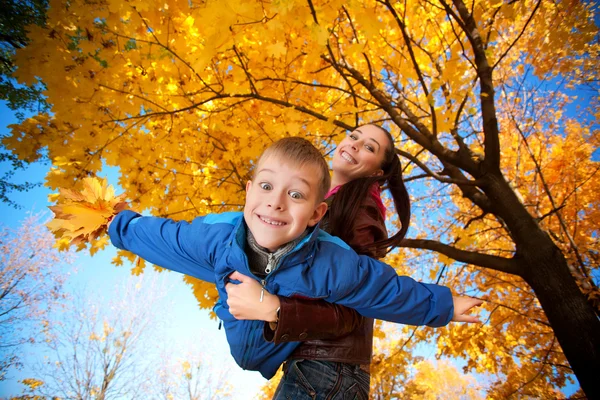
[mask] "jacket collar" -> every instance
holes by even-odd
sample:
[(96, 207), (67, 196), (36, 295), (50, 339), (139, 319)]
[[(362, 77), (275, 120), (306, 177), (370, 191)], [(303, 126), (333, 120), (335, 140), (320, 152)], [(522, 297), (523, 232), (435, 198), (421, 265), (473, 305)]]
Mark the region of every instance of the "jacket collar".
[[(312, 256), (316, 250), (316, 244), (320, 229), (320, 223), (309, 229), (309, 233), (291, 250), (289, 254), (284, 256), (286, 259), (286, 265), (293, 265), (304, 262), (312, 261), (314, 258)], [(234, 241), (242, 252), (245, 247), (247, 226), (246, 226), (242, 212), (239, 219), (235, 225), (229, 241), (230, 247)]]

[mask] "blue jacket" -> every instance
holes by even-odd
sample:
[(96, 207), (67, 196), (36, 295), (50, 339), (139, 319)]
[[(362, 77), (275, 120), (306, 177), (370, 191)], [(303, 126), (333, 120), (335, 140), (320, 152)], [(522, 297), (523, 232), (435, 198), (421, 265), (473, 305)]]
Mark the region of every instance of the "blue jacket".
[[(295, 342), (276, 345), (263, 339), (263, 321), (237, 320), (229, 313), (225, 288), (229, 275), (236, 270), (252, 277), (245, 253), (246, 229), (241, 212), (213, 214), (197, 218), (191, 223), (153, 217), (144, 217), (131, 211), (123, 211), (116, 216), (109, 228), (110, 239), (116, 247), (130, 251), (157, 265), (216, 284), (220, 299), (215, 308), (216, 315), (222, 320), (233, 357), (241, 368), (258, 371), (269, 380), (300, 343)], [(453, 303), (450, 290), (443, 286), (420, 283), (406, 276), (398, 276), (393, 267), (368, 257), (357, 255), (347, 244), (319, 229), (315, 229), (288, 253), (261, 283), (271, 293), (287, 297), (298, 296), (319, 299), (353, 308), (364, 316), (412, 325), (444, 326), (453, 317)]]

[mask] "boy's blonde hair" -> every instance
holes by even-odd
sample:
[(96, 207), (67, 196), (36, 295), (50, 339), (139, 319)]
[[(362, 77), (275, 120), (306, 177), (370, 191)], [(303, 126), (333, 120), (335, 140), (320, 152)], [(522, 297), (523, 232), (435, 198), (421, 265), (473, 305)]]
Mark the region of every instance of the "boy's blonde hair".
[(321, 175), (319, 181), (317, 202), (322, 202), (329, 190), (331, 179), (330, 181), (329, 169), (327, 164), (319, 150), (309, 141), (300, 137), (287, 137), (277, 141), (271, 145), (263, 152), (258, 161), (257, 166), (265, 158), (269, 156), (275, 156), (280, 157), (283, 161), (292, 163), (302, 167), (306, 165), (314, 166), (319, 170)]

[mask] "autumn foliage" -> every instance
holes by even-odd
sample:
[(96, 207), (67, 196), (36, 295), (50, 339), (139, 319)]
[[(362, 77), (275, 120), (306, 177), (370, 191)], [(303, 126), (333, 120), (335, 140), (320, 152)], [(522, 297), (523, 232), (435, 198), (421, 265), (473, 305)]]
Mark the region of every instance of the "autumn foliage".
[(106, 183), (106, 179), (84, 178), (82, 181), (83, 189), (79, 191), (61, 188), (58, 195), (51, 195), (58, 203), (50, 208), (54, 214), (53, 220), (48, 223), (47, 227), (54, 233), (56, 237), (61, 239), (58, 243), (60, 247), (67, 247), (71, 245), (79, 245), (80, 249), (90, 243), (92, 255), (97, 249), (102, 248), (107, 244), (107, 224), (110, 218), (126, 208), (126, 203), (123, 195), (115, 196), (114, 188)]
[[(81, 190), (83, 178), (100, 173), (104, 165), (119, 167), (119, 184), (133, 207), (157, 215), (186, 220), (207, 213), (239, 208), (243, 203), (243, 189), (255, 160), (265, 146), (282, 136), (303, 135), (327, 154), (343, 133), (367, 121), (381, 123), (393, 132), (413, 201), (413, 224), (400, 252), (389, 256), (388, 261), (411, 276), (448, 285), (457, 292), (486, 299), (486, 323), (481, 326), (452, 326), (440, 330), (404, 328), (406, 337), (397, 351), (380, 352), (394, 366), (376, 373), (392, 375), (406, 367), (394, 354), (411, 354), (419, 342), (437, 343), (437, 355), (465, 358), (465, 371), (493, 374), (487, 393), (493, 399), (515, 395), (550, 398), (575, 375), (590, 398), (598, 389), (595, 380), (600, 372), (600, 339), (598, 275), (599, 167), (592, 154), (598, 147), (598, 33), (591, 4), (577, 1), (520, 0), (444, 1), (332, 0), (327, 2), (206, 0), (202, 1), (102, 0), (94, 2), (74, 0), (69, 2), (51, 1), (46, 27), (30, 27), (30, 45), (16, 53), (17, 77), (27, 83), (42, 80), (52, 109), (12, 127), (12, 135), (2, 143), (28, 162), (46, 154), (53, 162), (45, 183), (50, 187)], [(201, 307), (210, 308), (217, 293), (209, 285), (192, 282)]]

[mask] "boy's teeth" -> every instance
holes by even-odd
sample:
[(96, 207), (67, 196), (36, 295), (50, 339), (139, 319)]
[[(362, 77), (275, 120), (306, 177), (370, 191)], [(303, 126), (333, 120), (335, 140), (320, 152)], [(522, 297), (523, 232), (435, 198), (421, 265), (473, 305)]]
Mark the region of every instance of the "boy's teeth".
[(356, 162), (352, 157), (345, 152), (342, 152), (341, 154), (342, 158), (349, 162), (353, 164), (357, 163)]
[(285, 223), (284, 222), (274, 221), (268, 218), (262, 217), (260, 217), (262, 221), (272, 225), (279, 226), (285, 225)]

